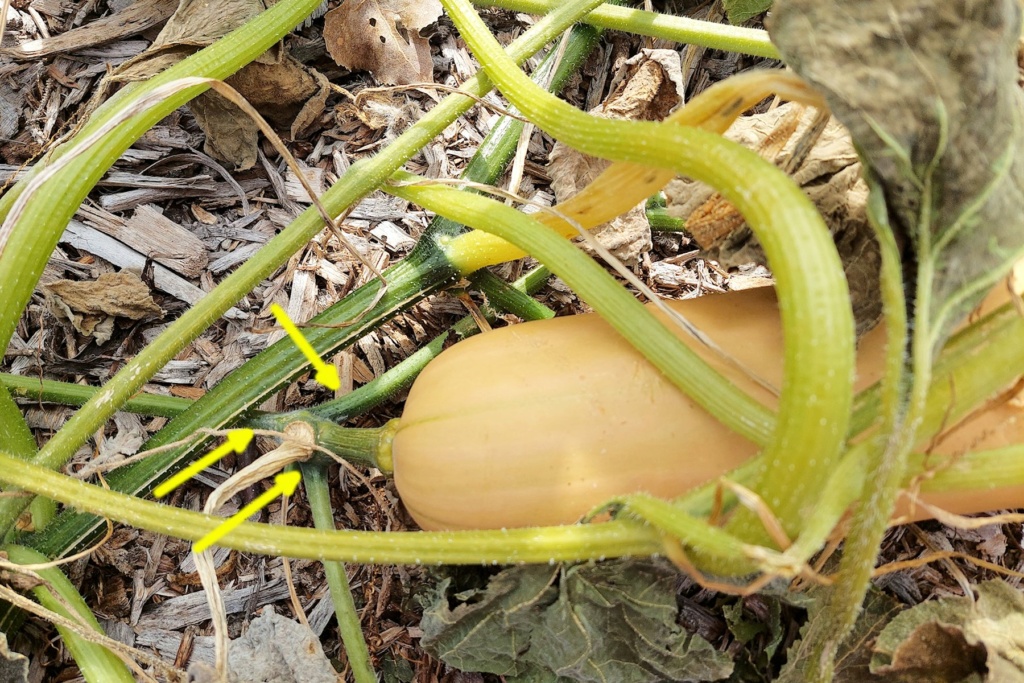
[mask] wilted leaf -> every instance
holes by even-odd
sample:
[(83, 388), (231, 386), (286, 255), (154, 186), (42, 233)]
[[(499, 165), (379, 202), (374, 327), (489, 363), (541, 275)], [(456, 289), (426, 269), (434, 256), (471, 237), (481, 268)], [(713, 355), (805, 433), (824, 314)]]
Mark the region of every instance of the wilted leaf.
[(448, 590), (451, 582), (447, 578), (439, 584), (424, 611), (421, 626), (424, 633), (422, 644), (427, 651), (455, 668), (467, 671), (482, 671), (503, 675), (514, 675), (532, 671), (534, 667), (521, 658), (529, 648), (531, 635), (538, 613), (552, 604), (558, 593), (552, 585), (558, 574), (557, 568), (540, 565), (508, 569), (492, 577), (485, 589), (460, 593), (453, 597), (460, 602), (453, 610), (449, 608)]
[[(330, 85), (322, 74), (305, 66), (287, 54), (283, 54), (275, 61), (253, 62), (227, 80), (261, 115), (278, 128), (290, 127), (290, 134), (294, 138), (323, 112)], [(258, 128), (255, 122), (233, 103), (214, 92), (206, 92), (189, 105), (207, 138), (204, 150), (216, 158), (230, 163), (235, 169), (244, 170), (256, 165)]]
[(438, 19), (443, 11), (439, 0), (347, 0), (325, 16), (324, 38), (329, 52), (338, 64), (348, 69), (369, 71), (379, 83), (392, 85), (432, 81), (432, 63), (428, 41), (419, 35), (419, 31)]
[(779, 0), (773, 10), (769, 29), (787, 64), (825, 94), (831, 109), (847, 128), (885, 199), (889, 223), (915, 247), (917, 264), (935, 269), (929, 307), (917, 316), (927, 315), (935, 331), (932, 342), (937, 346), (1000, 277), (1004, 277), (1024, 250), (1024, 233), (1018, 224), (1024, 208), (1024, 98), (1018, 86), (1017, 47), (1022, 17), (1019, 0), (903, 0), (860, 0), (855, 3), (814, 0)]
[(220, 38), (264, 10), (263, 0), (224, 0), (215, 4), (202, 0), (180, 0), (178, 7), (148, 49), (118, 66), (112, 73), (110, 80), (115, 83), (124, 83), (147, 79)]
[(871, 663), (872, 672), (897, 676), (894, 680), (926, 680), (938, 683), (959, 683), (968, 679), (996, 683), (1012, 683), (1024, 681), (1024, 598), (1018, 590), (999, 580), (979, 584), (976, 588), (977, 599), (954, 597), (921, 604), (898, 615), (879, 636)]
[[(268, 51), (226, 80), (262, 115), (279, 128), (289, 128), (293, 138), (322, 113), (329, 89), (325, 76), (293, 59), (279, 46)], [(128, 82), (145, 79), (165, 69), (215, 41), (265, 10), (264, 0), (225, 0), (215, 3), (204, 0), (182, 0), (177, 10), (149, 49), (119, 67), (112, 78), (112, 82)], [(206, 136), (204, 151), (238, 170), (245, 170), (256, 165), (257, 125), (235, 105), (215, 92), (207, 91), (188, 104)]]
[(765, 11), (770, 8), (772, 4), (772, 0), (723, 0), (723, 5), (727, 13), (729, 20), (734, 24), (739, 24)]
[(560, 569), (543, 566), (516, 567), (495, 575), (486, 589), (456, 596), (464, 603), (451, 610), (448, 605), (447, 582), (442, 583), (432, 605), (423, 613), (424, 647), (450, 665), (463, 670), (488, 672), (506, 676), (508, 681), (627, 681), (638, 683), (664, 681), (711, 681), (725, 679), (733, 669), (730, 659), (699, 637), (685, 633), (676, 623), (675, 584), (678, 572), (662, 564), (649, 561), (618, 561)]
[(240, 683), (266, 683), (276, 681), (300, 681), (304, 683), (336, 683), (338, 676), (323, 651), (318, 637), (306, 626), (276, 613), (269, 606), (252, 622), (244, 634), (230, 642), (228, 654), (229, 666), (233, 681)]
[(262, 0), (221, 0), (216, 3), (211, 3), (206, 0), (180, 0), (178, 8), (159, 35), (153, 45), (188, 44), (203, 46), (208, 45), (266, 9)]

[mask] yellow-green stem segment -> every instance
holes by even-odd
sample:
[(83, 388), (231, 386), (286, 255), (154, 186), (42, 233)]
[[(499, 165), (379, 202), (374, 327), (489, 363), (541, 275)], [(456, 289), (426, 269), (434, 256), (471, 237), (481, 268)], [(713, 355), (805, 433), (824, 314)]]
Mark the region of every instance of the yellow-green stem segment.
[[(645, 525), (626, 521), (617, 521), (603, 524), (471, 532), (396, 532), (326, 531), (243, 522), (218, 544), (241, 551), (287, 557), (373, 564), (503, 564), (579, 561), (625, 556), (645, 556), (657, 553), (661, 547), (660, 534)], [(224, 518), (189, 511), (107, 490), (26, 462), (0, 450), (0, 481), (116, 522), (196, 542), (224, 523)]]

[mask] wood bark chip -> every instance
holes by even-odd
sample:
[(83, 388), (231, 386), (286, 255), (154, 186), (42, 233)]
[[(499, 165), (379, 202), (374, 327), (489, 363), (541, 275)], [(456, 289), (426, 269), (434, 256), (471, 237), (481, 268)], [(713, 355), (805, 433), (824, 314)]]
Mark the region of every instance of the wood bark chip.
[(787, 64), (825, 94), (832, 112), (849, 130), (861, 157), (884, 196), (888, 218), (895, 232), (905, 234), (918, 253), (905, 261), (913, 270), (913, 258), (930, 260), (935, 272), (930, 311), (917, 311), (938, 327), (934, 342), (940, 345), (948, 331), (979, 302), (995, 279), (1006, 274), (1024, 250), (1024, 234), (1018, 224), (1024, 209), (1024, 100), (1017, 83), (1021, 8), (1018, 0), (914, 0), (895, 3), (890, 0), (862, 0), (854, 4), (816, 0), (778, 0), (768, 27)]
[(131, 4), (120, 10), (82, 26), (51, 37), (28, 41), (10, 49), (0, 50), (0, 52), (21, 60), (36, 59), (55, 54), (73, 52), (84, 48), (102, 44), (140, 33), (165, 21), (172, 15), (177, 5), (177, 0), (143, 0)]
[[(60, 241), (98, 256), (121, 268), (125, 268), (140, 271), (147, 266), (146, 257), (118, 240), (94, 228), (76, 220), (71, 220)], [(159, 263), (153, 267), (153, 283), (155, 288), (173, 296), (182, 301), (193, 304), (200, 300), (206, 294), (203, 290)], [(247, 319), (246, 315), (233, 306), (224, 316), (230, 319)]]
[(101, 231), (115, 238), (144, 255), (178, 273), (190, 278), (198, 277), (204, 270), (208, 262), (208, 254), (202, 241), (192, 233), (166, 217), (155, 205), (145, 204), (138, 207), (132, 217), (126, 220), (95, 207), (82, 207), (81, 216)]
[(347, 0), (336, 9), (328, 13), (325, 18), (324, 37), (328, 51), (338, 64), (348, 69), (369, 71), (378, 83), (390, 85), (432, 81), (432, 64), (429, 42), (418, 32), (440, 18), (442, 8), (438, 0)]

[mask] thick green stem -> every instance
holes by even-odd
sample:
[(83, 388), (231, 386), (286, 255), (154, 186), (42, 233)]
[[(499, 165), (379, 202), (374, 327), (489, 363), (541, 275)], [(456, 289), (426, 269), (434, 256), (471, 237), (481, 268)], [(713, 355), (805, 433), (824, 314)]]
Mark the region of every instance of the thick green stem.
[(810, 677), (823, 683), (832, 681), (835, 657), (842, 640), (853, 626), (865, 595), (882, 538), (893, 512), (900, 486), (904, 478), (908, 455), (916, 442), (918, 421), (924, 411), (932, 359), (927, 359), (927, 367), (921, 368), (917, 356), (912, 364), (908, 358), (908, 346), (911, 342), (907, 306), (905, 298), (900, 251), (886, 217), (884, 199), (879, 187), (872, 189), (869, 211), (880, 246), (882, 262), (880, 283), (887, 337), (886, 371), (881, 385), (882, 421), (879, 432), (866, 447), (865, 472), (872, 477), (872, 485), (863, 490), (847, 536), (836, 583), (829, 595), (827, 608), (811, 627), (803, 642), (812, 650), (812, 661), (818, 663)]
[[(36, 452), (36, 442), (17, 405), (6, 388), (0, 386), (0, 442), (10, 452), (28, 462)], [(13, 534), (16, 521), (28, 504), (31, 499), (6, 497), (0, 499), (0, 540), (7, 540)], [(0, 486), (0, 490), (12, 491), (14, 490)]]
[[(57, 626), (61, 639), (70, 652), (82, 675), (88, 683), (132, 683), (136, 680), (129, 668), (107, 648), (87, 640), (64, 626)], [(103, 630), (86, 603), (70, 581), (57, 566), (34, 571), (48, 583), (32, 589), (32, 593), (43, 607), (66, 618), (81, 622), (102, 635)], [(11, 562), (26, 565), (47, 563), (50, 559), (33, 550), (20, 546), (10, 545), (3, 548)], [(75, 613), (70, 613), (65, 605), (71, 606)]]
[[(584, 17), (583, 21), (595, 27), (622, 31), (684, 43), (690, 43), (728, 52), (736, 52), (778, 60), (779, 55), (765, 31), (709, 22), (606, 4), (595, 9)], [(546, 14), (564, 3), (557, 0), (473, 0), (474, 4), (490, 7), (499, 7), (519, 12), (538, 14)]]
[[(661, 541), (657, 531), (625, 520), (601, 524), (488, 531), (440, 532), (406, 532), (323, 531), (264, 524), (244, 523), (218, 541), (218, 545), (246, 552), (311, 559), (376, 564), (506, 564), (572, 561), (627, 556), (646, 556), (659, 552)], [(189, 511), (104, 489), (32, 464), (0, 451), (0, 480), (89, 513), (131, 526), (197, 542), (224, 522), (223, 518)]]
[[(72, 406), (81, 406), (88, 402), (100, 389), (95, 387), (39, 378), (0, 373), (0, 383), (15, 397)], [(140, 393), (127, 401), (121, 408), (126, 411), (149, 416), (173, 417), (191, 406), (194, 401), (183, 398), (145, 393)], [(28, 457), (35, 453), (35, 443)]]
[[(344, 648), (356, 683), (378, 683), (370, 661), (370, 655), (363, 633), (359, 616), (350, 588), (345, 565), (335, 561), (324, 561), (324, 568)], [(331, 506), (326, 467), (316, 464), (309, 463), (301, 465), (304, 487), (316, 529), (335, 531), (335, 523)]]
[(484, 294), (490, 304), (499, 310), (511, 313), (525, 320), (540, 320), (554, 317), (554, 311), (529, 296), (524, 296), (522, 290), (529, 292), (536, 291), (550, 277), (550, 272), (547, 268), (541, 267), (532, 271), (513, 287), (509, 287), (505, 282), (487, 270), (478, 271), (469, 278), (473, 286)]
[(585, 301), (604, 317), (668, 377), (704, 407), (725, 405), (732, 409), (732, 415), (725, 415), (722, 419), (742, 433), (751, 434), (750, 427), (755, 418), (765, 421), (766, 408), (746, 395), (708, 365), (596, 263), (554, 232), (514, 209), (487, 198), (474, 196), (454, 201), (458, 196), (452, 188), (415, 184), (419, 179), (411, 174), (406, 176), (407, 183), (389, 187), (387, 191), (501, 238), (532, 254), (563, 279)]

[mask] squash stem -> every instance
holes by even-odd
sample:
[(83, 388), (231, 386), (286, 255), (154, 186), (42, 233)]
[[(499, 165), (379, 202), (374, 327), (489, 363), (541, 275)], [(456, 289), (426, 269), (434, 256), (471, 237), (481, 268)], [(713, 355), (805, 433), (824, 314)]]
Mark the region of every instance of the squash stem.
[[(324, 561), (323, 565), (342, 640), (355, 683), (378, 683), (371, 664), (369, 651), (362, 629), (359, 615), (351, 591), (345, 565), (336, 561)], [(303, 485), (310, 507), (315, 527), (321, 530), (334, 531), (336, 527), (330, 500), (326, 466), (316, 463), (303, 463), (301, 467), (303, 478)]]
[[(380, 564), (469, 564), (538, 563), (652, 555), (663, 551), (662, 535), (650, 526), (623, 519), (604, 523), (543, 528), (461, 532), (395, 532), (323, 531), (266, 524), (244, 523), (218, 544), (242, 551), (299, 558)], [(180, 509), (115, 492), (27, 463), (0, 450), (0, 481), (127, 525), (196, 542), (224, 521), (220, 518)], [(1007, 449), (967, 455), (958, 461), (952, 483), (938, 479), (925, 490), (944, 490), (943, 486), (959, 487), (958, 479), (981, 482), (981, 492), (989, 490), (993, 480), (986, 466), (1008, 476), (999, 483), (1010, 487), (1012, 478), (1024, 484), (1024, 445)], [(863, 482), (854, 476), (843, 479), (849, 486), (859, 489), (849, 495), (856, 497)], [(860, 465), (852, 461), (848, 473), (856, 474)]]
[[(31, 459), (36, 450), (36, 441), (21, 413), (20, 409), (6, 389), (0, 387), (0, 440), (11, 453), (27, 461)], [(14, 505), (7, 508), (0, 507), (0, 522), (4, 521), (4, 513), (6, 512), (6, 524), (0, 523), (0, 541), (6, 541), (13, 533), (16, 520), (24, 509), (23, 505)], [(6, 500), (21, 502), (25, 499), (7, 498), (0, 499), (0, 503)], [(15, 490), (0, 485), (0, 490), (8, 492)], [(46, 521), (40, 517), (34, 521), (41, 523)]]
[(478, 271), (469, 278), (474, 287), (486, 296), (489, 304), (500, 310), (513, 314), (524, 320), (542, 320), (554, 317), (555, 312), (535, 299), (524, 294), (537, 291), (550, 278), (550, 271), (542, 266), (534, 269), (525, 275), (511, 287), (487, 269)]
[[(301, 558), (377, 564), (496, 564), (539, 563), (627, 556), (647, 556), (661, 551), (661, 540), (657, 532), (641, 524), (623, 521), (598, 524), (491, 531), (433, 532), (398, 532), (326, 531), (266, 524), (243, 523), (218, 541), (218, 545), (246, 552)], [(32, 464), (0, 451), (0, 480), (95, 515), (134, 527), (197, 542), (224, 522), (223, 518), (177, 508), (99, 487)]]
[[(136, 679), (125, 663), (104, 646), (87, 640), (68, 628), (58, 624), (57, 630), (84, 678), (89, 683), (133, 683)], [(46, 583), (33, 588), (32, 592), (36, 599), (43, 607), (64, 617), (79, 622), (100, 634), (105, 634), (85, 601), (68, 578), (63, 573), (58, 566), (34, 570)], [(48, 563), (49, 559), (36, 551), (22, 546), (9, 545), (2, 548), (11, 562), (24, 565)]]
[(833, 680), (836, 656), (842, 641), (852, 630), (863, 603), (888, 522), (895, 508), (898, 493), (904, 477), (910, 452), (918, 437), (921, 419), (926, 407), (933, 369), (933, 350), (931, 304), (934, 270), (929, 255), (931, 226), (925, 219), (931, 200), (928, 193), (931, 184), (926, 182), (920, 219), (923, 229), (916, 232), (915, 247), (918, 251), (912, 278), (914, 315), (909, 314), (905, 293), (901, 259), (880, 187), (872, 187), (869, 211), (881, 248), (882, 260), (881, 278), (883, 307), (888, 333), (887, 369), (882, 385), (883, 423), (877, 439), (880, 446), (870, 449), (865, 464), (865, 476), (870, 478), (871, 486), (865, 486), (851, 520), (850, 531), (845, 540), (839, 571), (822, 615), (808, 631), (805, 642), (817, 667), (811, 667), (809, 681), (829, 683)]
[[(728, 52), (735, 52), (774, 59), (780, 58), (766, 31), (704, 21), (606, 4), (595, 9), (581, 19), (584, 23), (597, 27), (621, 31), (683, 43), (699, 45)], [(535, 14), (546, 14), (563, 3), (558, 0), (473, 0), (474, 4), (485, 7), (498, 7), (514, 11)]]
[[(70, 406), (81, 406), (90, 400), (100, 389), (96, 387), (40, 378), (0, 373), (0, 382), (10, 393), (13, 397), (30, 399), (34, 401), (55, 403)], [(142, 415), (172, 418), (192, 406), (195, 401), (184, 398), (141, 392), (124, 403), (122, 410)]]

